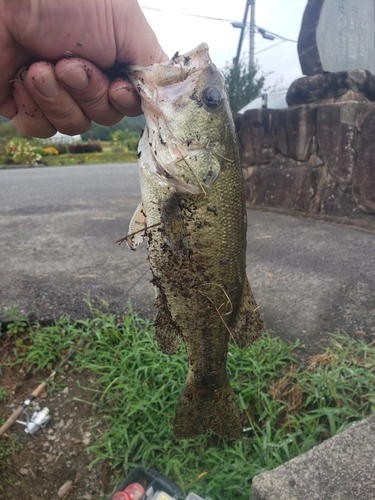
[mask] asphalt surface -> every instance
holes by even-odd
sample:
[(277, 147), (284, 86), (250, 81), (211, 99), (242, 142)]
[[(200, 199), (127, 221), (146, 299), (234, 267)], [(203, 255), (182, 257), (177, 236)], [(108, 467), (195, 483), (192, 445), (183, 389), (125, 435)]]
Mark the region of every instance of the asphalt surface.
[[(38, 320), (48, 322), (63, 315), (76, 319), (90, 317), (90, 311), (85, 299), (89, 297), (93, 307), (122, 314), (131, 307), (143, 316), (153, 317), (155, 293), (151, 283), (146, 247), (133, 252), (124, 245), (115, 245), (114, 241), (125, 235), (130, 218), (140, 199), (137, 165), (133, 164), (108, 164), (71, 167), (17, 169), (0, 170), (0, 320), (5, 322), (4, 308), (14, 305)], [(307, 354), (317, 353), (327, 338), (327, 333), (340, 330), (369, 339), (375, 338), (375, 232), (358, 227), (267, 212), (248, 210), (248, 273), (251, 285), (269, 331), (289, 342), (300, 338)]]

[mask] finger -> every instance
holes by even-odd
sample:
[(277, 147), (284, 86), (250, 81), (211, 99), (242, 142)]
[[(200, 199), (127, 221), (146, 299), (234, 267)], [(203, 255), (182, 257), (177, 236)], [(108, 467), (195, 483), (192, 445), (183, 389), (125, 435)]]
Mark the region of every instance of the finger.
[[(27, 55), (26, 51), (20, 49), (18, 45), (9, 40), (9, 34), (7, 28), (1, 23), (0, 31), (1, 55), (0, 64), (1, 68), (0, 79), (0, 114), (11, 120), (17, 113), (17, 107), (13, 95), (13, 84), (15, 76), (23, 68), (27, 67), (30, 63), (31, 58)], [(0, 7), (0, 16), (3, 20), (4, 9)]]
[(137, 96), (131, 83), (123, 79), (119, 78), (114, 80), (111, 84), (109, 91), (109, 98), (113, 106), (123, 114), (130, 117), (134, 117), (142, 114), (139, 97)]
[(86, 116), (97, 123), (108, 126), (113, 125), (118, 122), (123, 118), (124, 113), (110, 102), (108, 93), (110, 86), (110, 80), (100, 69), (89, 61), (81, 58), (66, 58), (61, 60), (56, 64), (55, 73), (59, 82), (61, 82), (67, 91), (80, 107)]
[(11, 120), (17, 114), (18, 110), (13, 96), (9, 98), (0, 105), (0, 115), (5, 117)]
[(62, 85), (58, 81), (55, 75), (55, 68), (51, 63), (45, 62), (37, 62), (29, 67), (25, 80), (25, 86), (42, 111), (47, 120), (60, 132), (70, 135), (82, 134), (90, 128), (91, 122), (74, 99)]
[(23, 68), (17, 74), (13, 82), (13, 94), (15, 113), (12, 118), (12, 122), (16, 129), (25, 135), (44, 138), (53, 136), (56, 132), (56, 128), (49, 122), (36, 102), (32, 97), (25, 87), (24, 80), (27, 74), (27, 69)]

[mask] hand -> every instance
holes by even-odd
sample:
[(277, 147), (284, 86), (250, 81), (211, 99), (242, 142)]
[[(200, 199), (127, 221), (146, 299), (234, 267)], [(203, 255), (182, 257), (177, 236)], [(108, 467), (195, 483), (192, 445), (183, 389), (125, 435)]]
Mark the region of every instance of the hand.
[[(0, 0), (0, 48), (2, 55), (0, 62), (0, 114), (11, 119), (18, 130), (27, 135), (46, 137), (53, 135), (56, 130), (73, 135), (87, 131), (92, 120), (104, 125), (111, 125), (119, 121), (123, 115), (134, 116), (141, 113), (139, 103), (130, 84), (120, 77), (113, 81), (98, 68), (108, 70), (116, 63), (147, 65), (168, 59), (143, 15), (136, 0), (65, 0), (61, 2), (54, 0)], [(75, 54), (70, 58), (64, 57), (66, 53)]]

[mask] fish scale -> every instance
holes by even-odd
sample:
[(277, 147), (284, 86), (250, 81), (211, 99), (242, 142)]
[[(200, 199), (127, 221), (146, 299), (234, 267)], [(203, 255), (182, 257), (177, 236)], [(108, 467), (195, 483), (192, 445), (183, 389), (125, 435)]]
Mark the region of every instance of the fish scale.
[[(192, 51), (169, 61), (144, 68), (132, 67), (129, 76), (138, 92), (146, 121), (146, 127), (139, 145), (139, 166), (142, 200), (142, 206), (132, 220), (129, 230), (129, 245), (134, 248), (146, 233), (153, 282), (159, 291), (155, 324), (156, 337), (160, 349), (167, 354), (177, 353), (183, 340), (188, 356), (189, 368), (186, 382), (181, 393), (175, 415), (174, 430), (177, 439), (192, 438), (210, 430), (221, 436), (238, 440), (242, 434), (241, 415), (236, 403), (226, 370), (228, 344), (232, 342), (245, 349), (261, 335), (264, 325), (246, 276), (246, 211), (244, 196), (242, 171), (232, 118), (221, 74), (210, 61), (207, 44), (202, 44)], [(146, 228), (138, 232), (137, 227)]]

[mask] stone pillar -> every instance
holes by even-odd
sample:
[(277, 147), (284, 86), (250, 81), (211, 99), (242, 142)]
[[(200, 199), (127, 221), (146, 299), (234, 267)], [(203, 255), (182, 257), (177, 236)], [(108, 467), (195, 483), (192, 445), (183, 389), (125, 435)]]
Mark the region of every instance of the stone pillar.
[(374, 41), (375, 27), (375, 9), (374, 0), (309, 0), (304, 14), (298, 42), (298, 51), (302, 70), (304, 75), (312, 75), (325, 72), (337, 72), (349, 70), (362, 69), (375, 73), (375, 45)]

